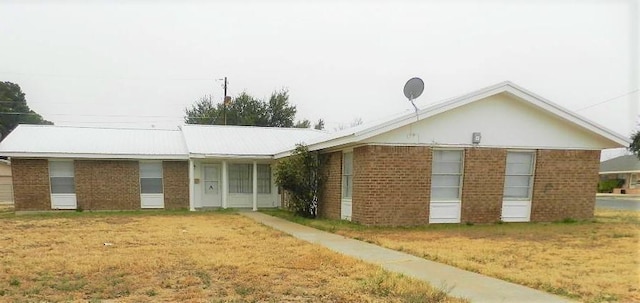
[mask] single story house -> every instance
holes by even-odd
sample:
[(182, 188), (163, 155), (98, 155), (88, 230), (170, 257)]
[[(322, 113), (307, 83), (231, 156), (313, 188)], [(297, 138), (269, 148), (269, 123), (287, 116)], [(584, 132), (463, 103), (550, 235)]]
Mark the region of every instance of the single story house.
[(612, 189), (614, 194), (640, 194), (640, 159), (635, 155), (625, 155), (604, 161), (600, 163), (600, 180), (610, 180), (612, 179), (625, 180), (621, 187)]
[(323, 162), (325, 180), (319, 203), (319, 212), (322, 217), (351, 220), (368, 225), (415, 225), (432, 223), (553, 221), (565, 218), (585, 219), (593, 216), (601, 149), (628, 146), (629, 139), (594, 123), (510, 82), (505, 82), (378, 123), (370, 123), (331, 134), (309, 129), (187, 125), (178, 130), (118, 129), (19, 125), (0, 145), (0, 155), (11, 157), (16, 211), (39, 211), (57, 209), (116, 210), (158, 208), (164, 209), (187, 208), (192, 210), (223, 207), (251, 208), (280, 207), (281, 197), (272, 177), (275, 161), (289, 156), (296, 143), (305, 143), (312, 151), (318, 151)]

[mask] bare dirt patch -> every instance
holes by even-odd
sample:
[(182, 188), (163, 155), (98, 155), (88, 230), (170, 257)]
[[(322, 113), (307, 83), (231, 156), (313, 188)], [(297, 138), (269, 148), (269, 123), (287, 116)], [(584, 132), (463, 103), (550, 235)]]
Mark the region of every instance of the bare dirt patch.
[(189, 214), (182, 215), (114, 214), (76, 214), (59, 216), (0, 216), (0, 301), (31, 302), (37, 301), (148, 302), (162, 301), (181, 302), (225, 302), (229, 301), (282, 302), (463, 302), (447, 297), (445, 293), (420, 282), (382, 271), (378, 267), (336, 254), (326, 249), (303, 242), (232, 213)]
[(462, 224), (448, 225), (433, 225), (410, 228), (390, 228), (368, 227), (338, 221), (324, 220), (305, 220), (280, 212), (272, 213), (307, 225), (412, 254), (427, 259), (451, 265), (586, 302), (640, 302), (640, 213), (628, 211), (598, 210), (594, 221), (584, 222), (503, 224), (467, 226)]

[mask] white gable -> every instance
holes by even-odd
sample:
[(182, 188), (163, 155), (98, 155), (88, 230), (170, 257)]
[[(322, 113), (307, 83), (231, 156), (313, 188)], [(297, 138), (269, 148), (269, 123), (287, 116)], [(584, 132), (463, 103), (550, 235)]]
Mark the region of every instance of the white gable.
[[(374, 123), (339, 132), (309, 145), (310, 150), (342, 148), (359, 144), (410, 144), (449, 145), (471, 145), (472, 132), (482, 132), (482, 140), (479, 146), (504, 147), (514, 147), (532, 149), (548, 148), (559, 149), (600, 149), (626, 147), (630, 142), (629, 138), (622, 136), (543, 98), (507, 81), (472, 92), (419, 110), (418, 114), (408, 114), (393, 118), (381, 123)], [(287, 156), (287, 153), (279, 153), (275, 158)]]
[(472, 142), (472, 134), (479, 131), (482, 137), (479, 146), (492, 147), (504, 147), (530, 149), (536, 148), (567, 149), (603, 149), (620, 145), (605, 137), (595, 135), (586, 129), (510, 94), (503, 92), (476, 101), (429, 117), (364, 140), (363, 143), (398, 144), (470, 145)]

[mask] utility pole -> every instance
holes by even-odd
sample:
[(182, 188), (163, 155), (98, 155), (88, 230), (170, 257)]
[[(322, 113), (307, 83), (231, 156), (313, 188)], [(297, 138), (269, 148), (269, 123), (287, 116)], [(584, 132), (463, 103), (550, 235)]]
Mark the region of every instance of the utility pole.
[(224, 125), (227, 125), (227, 106), (229, 102), (230, 104), (230, 99), (227, 95), (227, 88), (228, 84), (227, 77), (224, 77), (224, 85), (223, 83), (224, 91), (223, 105), (224, 117)]

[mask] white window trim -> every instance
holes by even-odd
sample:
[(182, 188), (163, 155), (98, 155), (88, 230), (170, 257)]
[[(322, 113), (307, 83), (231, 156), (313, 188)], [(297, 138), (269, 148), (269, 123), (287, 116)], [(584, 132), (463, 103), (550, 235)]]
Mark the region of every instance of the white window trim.
[[(462, 198), (463, 185), (464, 181), (465, 169), (464, 170), (465, 160), (465, 148), (432, 148), (432, 152), (431, 167), (432, 170), (430, 175), (431, 181), (430, 195), (432, 194), (433, 185), (432, 181), (434, 173), (433, 172), (433, 165), (434, 161), (433, 159), (433, 155), (435, 151), (461, 151), (461, 168), (458, 189), (458, 199), (452, 200), (433, 199), (430, 197), (430, 202), (461, 202)], [(451, 175), (449, 174), (438, 174), (441, 175)]]
[[(164, 196), (165, 191), (164, 184), (165, 186), (164, 174), (164, 170), (163, 161), (138, 161), (139, 173), (140, 195), (140, 208), (145, 209), (162, 209), (165, 207)], [(155, 163), (159, 164), (160, 168), (160, 177), (162, 184), (162, 193), (142, 193), (142, 182), (141, 165), (147, 163)]]
[[(343, 150), (341, 157), (342, 155), (341, 164), (341, 181), (340, 179), (341, 185), (341, 199), (345, 201), (351, 201), (353, 196), (353, 187), (354, 165), (354, 156), (353, 149)], [(346, 176), (351, 176), (351, 196), (349, 197), (345, 197), (344, 177)], [(349, 175), (345, 175), (345, 155), (347, 154), (351, 154), (351, 174)]]
[[(536, 173), (537, 155), (536, 150), (508, 150), (506, 154), (511, 153), (528, 153), (533, 155), (532, 159), (531, 168), (531, 175), (526, 176), (530, 176), (528, 192), (528, 198), (522, 198), (504, 197), (504, 189), (506, 188), (507, 168), (507, 156), (505, 156), (505, 179), (503, 187), (503, 201), (533, 201), (533, 190), (535, 177)], [(525, 176), (523, 175), (512, 175), (515, 176)]]
[[(52, 195), (62, 196), (75, 195), (76, 188), (75, 173), (75, 164), (74, 160), (69, 160), (63, 159), (65, 160), (57, 159), (49, 159), (48, 162), (48, 167), (49, 189), (49, 193)], [(73, 172), (74, 184), (74, 193), (53, 193), (52, 190), (52, 184), (51, 180), (52, 176), (51, 165), (52, 162), (56, 162), (60, 163), (61, 162), (72, 163)], [(62, 177), (64, 176), (59, 176)]]
[[(76, 183), (75, 174), (75, 160), (59, 159), (48, 159), (47, 169), (48, 171), (49, 185), (49, 189), (51, 204), (51, 209), (77, 209)], [(52, 193), (51, 170), (51, 162), (71, 162), (73, 167), (74, 189), (74, 193)]]
[[(165, 186), (163, 161), (158, 161), (147, 160), (143, 161), (138, 161), (139, 179), (138, 177), (139, 185), (140, 195), (159, 195), (162, 194), (163, 196), (165, 191), (164, 184)], [(141, 174), (141, 164), (143, 164), (144, 163), (156, 163), (160, 164), (160, 168), (162, 184), (162, 193), (142, 193), (142, 184), (141, 179), (144, 179), (143, 178)]]

